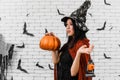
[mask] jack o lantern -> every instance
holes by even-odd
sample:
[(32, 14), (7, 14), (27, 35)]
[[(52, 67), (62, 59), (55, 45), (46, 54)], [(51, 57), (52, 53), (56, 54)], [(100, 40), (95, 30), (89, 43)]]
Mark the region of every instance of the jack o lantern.
[(88, 62), (87, 69), (89, 71), (95, 70), (94, 69), (94, 63), (91, 58)]
[(93, 64), (89, 64), (88, 66), (88, 70), (91, 71), (94, 69), (94, 65)]
[[(39, 47), (44, 50), (58, 50), (60, 47), (61, 43), (58, 37), (51, 35), (45, 35), (45, 37), (44, 35), (40, 41), (39, 46)], [(46, 34), (48, 32), (46, 28)]]

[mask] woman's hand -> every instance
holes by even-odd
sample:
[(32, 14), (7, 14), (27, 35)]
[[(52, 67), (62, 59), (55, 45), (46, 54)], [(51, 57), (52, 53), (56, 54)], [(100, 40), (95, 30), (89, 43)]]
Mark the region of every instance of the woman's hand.
[(94, 45), (90, 45), (88, 48), (87, 45), (84, 45), (82, 46), (78, 49), (77, 54), (85, 53), (90, 54), (92, 51), (94, 47)]
[(79, 63), (80, 59), (80, 55), (83, 53), (90, 54), (92, 51), (94, 47), (94, 45), (90, 45), (88, 48), (87, 45), (82, 45), (84, 46), (81, 46), (78, 50), (75, 58), (71, 67), (71, 76), (76, 76), (79, 70), (79, 66), (80, 62)]

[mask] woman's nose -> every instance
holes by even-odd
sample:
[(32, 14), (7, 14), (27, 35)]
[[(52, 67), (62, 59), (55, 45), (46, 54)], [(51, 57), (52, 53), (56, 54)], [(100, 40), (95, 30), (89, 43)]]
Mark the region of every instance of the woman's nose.
[(70, 27), (70, 25), (67, 25), (66, 28), (69, 29)]

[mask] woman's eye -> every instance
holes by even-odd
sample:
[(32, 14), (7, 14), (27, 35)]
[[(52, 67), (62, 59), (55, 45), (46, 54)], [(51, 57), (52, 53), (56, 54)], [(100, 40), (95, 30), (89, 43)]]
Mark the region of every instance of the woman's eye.
[(65, 27), (69, 25), (72, 26), (74, 25), (71, 23), (70, 24), (64, 23)]

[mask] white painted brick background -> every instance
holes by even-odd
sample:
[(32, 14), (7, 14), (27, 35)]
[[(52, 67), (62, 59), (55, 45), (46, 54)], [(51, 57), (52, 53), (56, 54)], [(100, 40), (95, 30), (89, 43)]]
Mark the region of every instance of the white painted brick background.
[[(64, 26), (62, 22), (61, 21), (62, 16), (57, 14), (57, 8), (59, 9), (61, 13), (68, 15), (79, 7), (84, 1), (85, 0), (0, 0), (0, 32), (4, 37), (6, 43), (11, 43), (17, 45), (22, 45), (22, 42), (26, 43), (25, 44), (25, 48), (21, 49), (17, 48), (15, 48), (15, 52), (14, 52), (11, 66), (8, 67), (8, 71), (7, 78), (9, 80), (13, 75), (13, 80), (53, 80), (53, 71), (49, 69), (48, 64), (49, 64), (53, 67), (52, 61), (51, 58), (51, 53), (48, 51), (41, 50), (39, 47), (39, 42), (42, 37), (44, 34), (44, 29), (47, 28), (49, 32), (54, 32), (56, 36), (58, 36), (63, 44), (66, 40), (66, 35)], [(120, 80), (120, 46), (119, 48), (120, 42), (120, 26), (119, 28), (120, 20), (120, 0), (106, 0), (107, 2), (111, 4), (111, 6), (107, 5), (104, 4), (104, 0), (91, 0), (92, 4), (88, 12), (92, 14), (92, 16), (91, 17), (88, 13), (87, 16), (87, 20), (86, 24), (90, 30), (87, 34), (87, 36), (90, 40), (95, 46), (93, 53), (91, 54), (93, 61), (94, 59), (95, 67), (95, 71), (96, 77), (92, 79), (95, 80)], [(24, 22), (28, 23), (27, 24), (27, 28), (28, 32), (32, 33), (36, 36), (35, 37), (31, 37), (24, 34), (23, 33), (22, 35), (23, 31)], [(20, 58), (22, 61), (21, 66), (29, 72), (29, 74), (24, 73), (17, 69), (18, 61)], [(95, 29), (103, 27), (103, 25), (106, 20), (106, 27), (104, 31), (98, 31)], [(44, 69), (39, 68), (35, 66), (38, 61), (40, 65), (44, 66)], [(113, 59), (105, 59), (103, 55), (105, 53), (107, 54), (106, 55), (111, 57)], [(110, 28), (113, 27), (112, 31)]]

